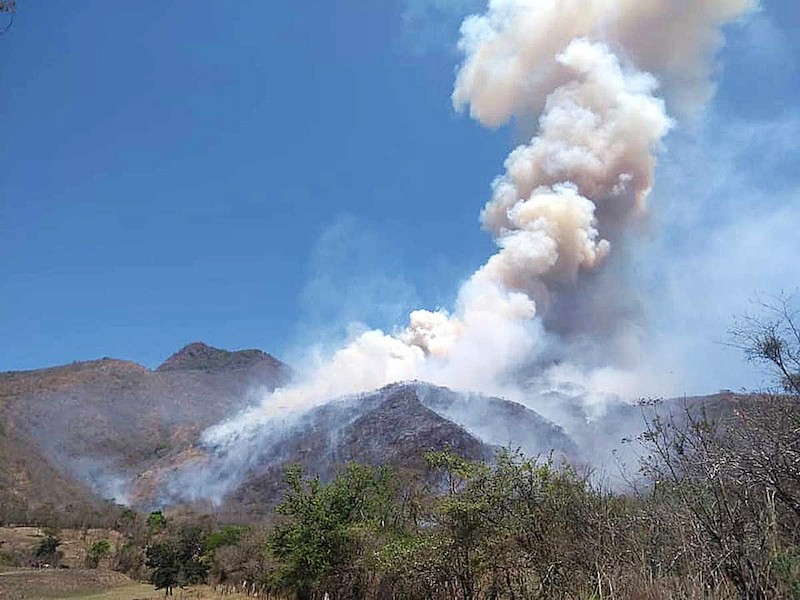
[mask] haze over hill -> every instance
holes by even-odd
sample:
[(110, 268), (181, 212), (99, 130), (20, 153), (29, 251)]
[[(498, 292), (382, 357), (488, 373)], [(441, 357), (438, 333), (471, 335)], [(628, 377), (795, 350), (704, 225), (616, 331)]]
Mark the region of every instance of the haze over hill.
[[(0, 373), (0, 407), (7, 429), (24, 442), (24, 453), (41, 453), (48, 459), (41, 464), (54, 463), (69, 477), (89, 487), (101, 497), (125, 502), (128, 483), (133, 476), (176, 450), (192, 444), (199, 432), (246, 405), (249, 391), (258, 387), (271, 389), (288, 382), (290, 370), (273, 357), (257, 350), (226, 352), (196, 342), (181, 349), (152, 371), (134, 362), (108, 358), (33, 371)], [(46, 493), (22, 492), (33, 502), (59, 491), (59, 478), (54, 478), (50, 487), (45, 476), (42, 486), (53, 488)], [(26, 478), (36, 478), (40, 462), (32, 459), (26, 469)], [(20, 441), (12, 443), (19, 453)]]
[[(107, 358), (38, 370), (0, 374), (2, 433), (0, 440), (2, 498), (7, 510), (30, 513), (46, 505), (61, 509), (71, 505), (99, 511), (105, 498), (144, 508), (191, 504), (200, 509), (248, 518), (265, 515), (281, 497), (283, 469), (296, 462), (325, 479), (349, 461), (389, 465), (401, 470), (422, 472), (424, 452), (449, 448), (468, 458), (490, 460), (500, 447), (519, 448), (529, 455), (548, 455), (605, 469), (614, 468), (611, 450), (619, 450), (619, 439), (636, 435), (642, 422), (639, 407), (620, 401), (610, 403), (603, 414), (591, 411), (580, 399), (553, 392), (533, 395), (528, 400), (549, 415), (558, 415), (555, 421), (516, 401), (457, 391), (420, 382), (395, 383), (370, 393), (345, 396), (304, 411), (286, 412), (267, 429), (258, 421), (249, 438), (240, 437), (228, 444), (216, 442), (207, 434), (235, 413), (254, 409), (266, 393), (290, 382), (292, 369), (259, 349), (231, 352), (194, 342), (175, 353), (154, 371), (128, 361)], [(725, 396), (710, 400), (725, 405)]]

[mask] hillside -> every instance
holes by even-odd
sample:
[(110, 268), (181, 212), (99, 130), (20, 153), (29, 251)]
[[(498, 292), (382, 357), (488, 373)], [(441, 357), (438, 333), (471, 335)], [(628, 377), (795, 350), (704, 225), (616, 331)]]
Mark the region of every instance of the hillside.
[[(618, 452), (620, 439), (635, 437), (642, 429), (642, 409), (622, 402), (609, 404), (601, 415), (590, 416), (578, 400), (552, 394), (531, 397), (531, 403), (559, 421), (560, 426), (530, 408), (509, 400), (453, 391), (420, 382), (395, 383), (374, 392), (346, 397), (320, 406), (304, 414), (289, 414), (250, 433), (253, 438), (224, 447), (211, 445), (200, 437), (203, 430), (228, 418), (291, 378), (290, 368), (260, 349), (231, 352), (194, 342), (177, 351), (153, 371), (133, 362), (107, 358), (40, 370), (0, 374), (0, 500), (5, 518), (65, 511), (86, 516), (107, 514), (111, 506), (104, 497), (145, 509), (189, 503), (200, 509), (248, 518), (264, 515), (279, 499), (283, 489), (282, 474), (287, 464), (298, 463), (324, 479), (349, 460), (388, 466), (420, 473), (425, 451), (450, 448), (467, 457), (490, 459), (500, 446), (519, 448), (529, 456), (550, 454), (614, 473), (618, 459), (635, 459), (633, 447), (627, 456)], [(737, 395), (722, 394), (667, 402), (670, 407), (710, 405), (712, 414), (721, 415), (735, 406)]]
[(0, 478), (6, 479), (2, 492), (32, 506), (43, 498), (61, 507), (70, 499), (98, 497), (125, 501), (130, 478), (167, 456), (191, 444), (203, 429), (245, 406), (250, 390), (260, 386), (270, 390), (288, 381), (291, 370), (271, 356), (258, 350), (228, 352), (194, 342), (175, 353), (154, 371), (132, 362), (107, 358), (40, 370), (0, 373), (0, 421), (6, 434), (0, 437), (0, 449), (9, 468), (0, 470)]
[(324, 481), (340, 467), (350, 461), (391, 466), (400, 471), (422, 472), (425, 451), (450, 449), (467, 458), (490, 460), (500, 446), (520, 447), (530, 454), (545, 454), (555, 450), (559, 456), (575, 456), (576, 446), (562, 430), (533, 411), (513, 402), (474, 394), (464, 394), (418, 382), (393, 384), (371, 393), (346, 397), (323, 405), (293, 419), (267, 426), (248, 444), (230, 449), (198, 444), (143, 473), (134, 486), (131, 498), (134, 503), (148, 508), (210, 498), (221, 513), (249, 518), (267, 513), (280, 499), (283, 489), (282, 475), (288, 464), (299, 463), (310, 473), (319, 473)]

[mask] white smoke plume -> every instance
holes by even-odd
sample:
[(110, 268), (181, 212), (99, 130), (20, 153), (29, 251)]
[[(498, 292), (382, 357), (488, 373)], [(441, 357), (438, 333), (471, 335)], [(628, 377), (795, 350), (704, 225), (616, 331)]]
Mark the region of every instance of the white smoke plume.
[(512, 117), (539, 114), (552, 92), (571, 80), (572, 75), (557, 58), (573, 40), (582, 39), (604, 43), (622, 60), (658, 77), (666, 94), (680, 112), (695, 110), (704, 105), (713, 95), (715, 88), (712, 78), (714, 54), (723, 42), (721, 27), (756, 7), (756, 0), (491, 0), (485, 15), (467, 17), (463, 25), (460, 47), (467, 56), (458, 73), (453, 98), (456, 108), (469, 105), (471, 115), (486, 126), (499, 126)]
[[(494, 128), (516, 119), (522, 124), (536, 123), (531, 141), (514, 149), (505, 161), (505, 172), (493, 181), (491, 198), (481, 212), (481, 223), (496, 241), (498, 250), (461, 287), (453, 311), (414, 310), (406, 326), (390, 333), (374, 330), (361, 333), (328, 358), (317, 362), (301, 382), (266, 396), (260, 405), (205, 432), (204, 440), (216, 448), (232, 448), (257, 435), (260, 428), (278, 415), (304, 410), (343, 395), (372, 390), (396, 381), (418, 379), (458, 389), (501, 394), (510, 377), (543, 355), (555, 336), (546, 331), (547, 315), (572, 294), (591, 294), (593, 286), (580, 283), (600, 270), (625, 239), (627, 230), (645, 217), (659, 149), (674, 123), (667, 108), (681, 116), (701, 108), (713, 95), (714, 56), (722, 42), (721, 27), (756, 6), (754, 0), (491, 0), (485, 13), (465, 19), (459, 46), (465, 57), (457, 73), (452, 99), (455, 109), (465, 110), (481, 124)], [(594, 375), (560, 363), (554, 370), (559, 379), (572, 372), (581, 383), (601, 381), (605, 389), (615, 390), (614, 364), (599, 365)], [(630, 375), (619, 379), (630, 388)]]

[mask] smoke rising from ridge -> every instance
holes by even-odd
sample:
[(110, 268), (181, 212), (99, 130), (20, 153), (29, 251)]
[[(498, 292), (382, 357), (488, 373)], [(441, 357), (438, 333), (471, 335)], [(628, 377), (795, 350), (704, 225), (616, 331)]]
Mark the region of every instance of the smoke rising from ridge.
[[(458, 389), (505, 395), (520, 370), (551, 359), (553, 346), (567, 346), (553, 370), (554, 376), (620, 393), (636, 386), (630, 372), (618, 377), (612, 351), (603, 364), (591, 364), (565, 341), (593, 333), (594, 324), (573, 316), (598, 299), (613, 306), (626, 289), (612, 279), (598, 277), (615, 254), (624, 257), (627, 233), (645, 217), (659, 149), (674, 123), (667, 108), (681, 116), (700, 109), (713, 95), (714, 54), (722, 42), (721, 27), (755, 6), (754, 0), (491, 0), (485, 14), (468, 17), (462, 25), (459, 47), (465, 56), (456, 76), (452, 102), (486, 127), (497, 127), (509, 122), (536, 123), (533, 137), (510, 153), (481, 214), (481, 226), (492, 235), (498, 250), (461, 285), (453, 310), (413, 310), (407, 325), (392, 332), (372, 330), (358, 334), (331, 356), (318, 361), (301, 381), (265, 397), (261, 404), (204, 432), (204, 442), (222, 450), (247, 443), (278, 415), (305, 410), (339, 396), (372, 390), (396, 381), (417, 379)], [(610, 320), (610, 330), (630, 331), (622, 316), (600, 309), (598, 318)]]

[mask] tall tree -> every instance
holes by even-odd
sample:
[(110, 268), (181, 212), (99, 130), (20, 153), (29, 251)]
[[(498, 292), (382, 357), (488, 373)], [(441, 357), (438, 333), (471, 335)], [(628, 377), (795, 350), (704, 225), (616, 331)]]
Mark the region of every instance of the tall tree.
[(146, 566), (152, 569), (151, 580), (156, 589), (164, 589), (167, 595), (172, 595), (172, 591), (175, 586), (183, 586), (205, 582), (208, 572), (208, 567), (205, 557), (204, 537), (201, 531), (195, 528), (187, 528), (175, 537), (169, 538), (162, 542), (151, 544), (146, 550)]
[(276, 511), (285, 517), (285, 522), (276, 528), (269, 542), (269, 550), (281, 564), (275, 576), (277, 584), (281, 587), (294, 590), (299, 600), (308, 600), (324, 577), (347, 565), (354, 555), (357, 530), (360, 526), (385, 524), (382, 518), (389, 501), (389, 470), (351, 464), (330, 483), (324, 486), (317, 477), (306, 481), (301, 467), (297, 466), (288, 469), (285, 476), (288, 492)]

